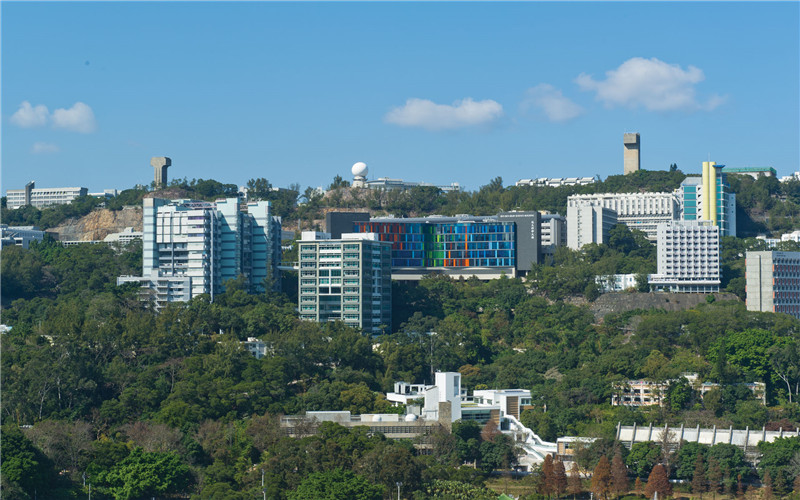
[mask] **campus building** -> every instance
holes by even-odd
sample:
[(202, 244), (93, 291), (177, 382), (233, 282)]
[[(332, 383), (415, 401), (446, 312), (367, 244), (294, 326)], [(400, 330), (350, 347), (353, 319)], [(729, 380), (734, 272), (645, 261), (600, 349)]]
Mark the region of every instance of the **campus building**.
[(569, 210), (571, 206), (575, 208), (588, 206), (601, 207), (612, 210), (617, 213), (617, 222), (624, 224), (632, 230), (641, 230), (646, 234), (648, 239), (652, 241), (656, 241), (656, 231), (658, 224), (669, 222), (680, 219), (680, 207), (676, 196), (672, 193), (605, 193), (574, 195), (568, 197), (568, 228), (570, 227)]
[(617, 212), (612, 209), (590, 203), (580, 203), (570, 197), (568, 201), (566, 226), (567, 230), (567, 246), (574, 250), (579, 250), (585, 245), (593, 243), (600, 244), (607, 243), (610, 229), (618, 223)]
[(800, 252), (764, 251), (747, 251), (745, 256), (746, 302), (747, 309), (751, 311), (772, 312), (781, 312), (800, 318)]
[(556, 214), (542, 213), (541, 218), (540, 227), (541, 253), (543, 257), (547, 255), (553, 255), (558, 247), (567, 245), (567, 230), (566, 219), (563, 215)]
[(687, 177), (681, 184), (677, 193), (683, 220), (687, 221), (702, 220), (709, 220), (719, 227), (722, 236), (736, 236), (736, 212), (735, 193), (731, 192), (723, 165), (717, 165), (713, 162), (703, 162), (703, 172), (702, 177)]
[(546, 187), (578, 186), (590, 185), (598, 181), (593, 177), (570, 177), (568, 178), (548, 178), (526, 179), (521, 179), (516, 182), (515, 186)]
[(2, 246), (11, 245), (21, 246), (26, 249), (28, 248), (31, 241), (42, 241), (44, 237), (44, 231), (40, 230), (34, 226), (9, 226), (6, 224), (0, 224), (0, 234), (2, 238)]
[(729, 174), (748, 175), (755, 179), (763, 177), (776, 177), (778, 172), (772, 167), (725, 167), (722, 173)]
[(31, 205), (37, 208), (42, 208), (55, 205), (67, 204), (78, 197), (88, 195), (88, 189), (84, 187), (67, 187), (45, 188), (36, 188), (34, 180), (26, 184), (25, 189), (13, 189), (7, 190), (7, 209), (16, 209), (24, 206)]
[(374, 335), (391, 331), (391, 308), (391, 244), (380, 241), (375, 234), (343, 234), (341, 239), (331, 239), (330, 234), (305, 231), (299, 243), (299, 284), (298, 305), (300, 319), (319, 322), (340, 321)]
[(491, 216), (477, 216), (461, 215), (453, 217), (433, 216), (417, 218), (373, 218), (368, 221), (353, 221), (353, 231), (359, 233), (377, 233), (379, 240), (391, 243), (391, 263), (393, 280), (419, 280), (425, 275), (438, 272), (456, 278), (461, 277), (468, 278), (474, 276), (480, 279), (494, 279), (504, 275), (515, 277), (530, 271), (532, 265), (540, 261), (541, 246), (539, 229), (541, 220), (539, 212), (506, 212)]
[(170, 200), (155, 198), (144, 198), (143, 205), (143, 277), (119, 277), (118, 283), (139, 282), (158, 310), (172, 301), (185, 301), (201, 294), (209, 294), (212, 302), (215, 294), (221, 293), (227, 280), (243, 277), (250, 291), (261, 292), (268, 285), (274, 287), (279, 283), (278, 265), (281, 257), (280, 239), (281, 225), (280, 218), (270, 215), (270, 202), (262, 201), (241, 205), (237, 197), (211, 202), (192, 200)]
[(658, 229), (657, 252), (657, 274), (650, 275), (649, 282), (651, 289), (658, 291), (700, 293), (711, 293), (719, 291), (720, 281), (720, 229), (710, 221), (676, 221), (668, 224), (659, 224)]
[(433, 187), (445, 192), (460, 192), (461, 188), (457, 181), (447, 185), (436, 185), (423, 182), (415, 182), (405, 181), (401, 179), (392, 179), (387, 177), (383, 177), (371, 180), (368, 180), (368, 174), (369, 170), (367, 166), (364, 162), (357, 162), (352, 166), (351, 171), (353, 175), (352, 187), (359, 188), (393, 190), (405, 190), (417, 187)]

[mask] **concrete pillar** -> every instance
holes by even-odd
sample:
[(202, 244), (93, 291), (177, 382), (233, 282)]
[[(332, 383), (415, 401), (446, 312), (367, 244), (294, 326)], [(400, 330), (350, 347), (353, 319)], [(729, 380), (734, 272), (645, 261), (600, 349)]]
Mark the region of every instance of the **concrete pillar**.
[(624, 175), (640, 170), (640, 135), (637, 133), (625, 133), (623, 137), (624, 149)]
[(171, 165), (171, 159), (167, 157), (152, 157), (150, 163), (154, 170), (154, 180), (156, 188), (166, 186), (168, 182), (167, 168)]

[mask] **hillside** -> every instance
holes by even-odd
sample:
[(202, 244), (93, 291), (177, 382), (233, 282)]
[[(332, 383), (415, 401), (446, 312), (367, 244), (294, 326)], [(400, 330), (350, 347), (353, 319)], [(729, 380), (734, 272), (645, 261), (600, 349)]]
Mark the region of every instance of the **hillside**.
[(101, 240), (109, 234), (121, 231), (128, 227), (133, 227), (135, 231), (143, 231), (142, 207), (126, 207), (121, 210), (97, 209), (80, 218), (72, 218), (47, 231), (57, 239), (63, 241), (80, 241)]

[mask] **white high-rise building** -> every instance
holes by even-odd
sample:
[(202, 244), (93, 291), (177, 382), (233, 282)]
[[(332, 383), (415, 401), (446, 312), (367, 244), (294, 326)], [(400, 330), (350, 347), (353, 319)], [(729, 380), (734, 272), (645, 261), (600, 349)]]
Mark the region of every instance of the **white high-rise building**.
[(656, 241), (656, 229), (658, 224), (680, 219), (680, 207), (677, 196), (673, 193), (648, 193), (605, 193), (573, 195), (568, 198), (568, 211), (570, 206), (598, 206), (613, 210), (617, 213), (618, 222), (626, 225), (632, 230), (637, 229), (643, 231), (651, 241)]
[(614, 210), (590, 204), (568, 202), (567, 215), (567, 246), (574, 250), (580, 250), (584, 245), (592, 243), (602, 244), (607, 242), (610, 229), (617, 224), (617, 215)]
[(209, 294), (213, 302), (214, 295), (223, 291), (225, 281), (243, 276), (250, 291), (264, 291), (266, 284), (274, 288), (278, 282), (278, 265), (281, 257), (280, 240), (281, 225), (280, 218), (269, 215), (270, 203), (265, 201), (250, 203), (242, 207), (237, 197), (211, 202), (191, 200), (170, 200), (146, 197), (143, 201), (143, 277), (121, 277), (117, 283), (137, 281), (154, 292), (155, 306), (160, 309), (168, 302), (188, 300), (200, 294)]
[(800, 252), (764, 251), (747, 251), (746, 256), (746, 306), (749, 311), (774, 312), (781, 312), (800, 318)]
[(649, 282), (652, 289), (674, 292), (710, 293), (719, 291), (720, 283), (720, 229), (710, 221), (676, 221), (671, 223), (659, 224), (657, 246), (657, 273), (650, 276)]
[(341, 239), (330, 239), (330, 233), (303, 232), (299, 247), (299, 284), (298, 305), (300, 319), (319, 322), (340, 321), (374, 335), (385, 333), (391, 330), (391, 243), (380, 241), (375, 233), (343, 233)]

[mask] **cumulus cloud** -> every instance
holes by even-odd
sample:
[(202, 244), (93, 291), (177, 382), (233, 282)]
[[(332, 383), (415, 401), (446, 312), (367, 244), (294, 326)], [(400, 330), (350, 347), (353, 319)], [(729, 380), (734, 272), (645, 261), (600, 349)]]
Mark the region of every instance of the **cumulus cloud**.
[(53, 111), (52, 116), (53, 127), (83, 133), (90, 133), (96, 130), (96, 122), (92, 108), (82, 102), (76, 102), (71, 108), (67, 109), (60, 108)]
[(583, 108), (562, 94), (562, 91), (549, 84), (543, 83), (531, 88), (526, 91), (525, 97), (521, 105), (523, 111), (535, 108), (545, 115), (551, 122), (564, 122), (572, 119), (583, 113)]
[(490, 123), (503, 116), (503, 106), (493, 100), (475, 101), (471, 98), (456, 101), (451, 105), (437, 104), (429, 100), (414, 98), (409, 98), (403, 106), (394, 108), (385, 115), (384, 120), (389, 123), (407, 127), (419, 127), (429, 130), (439, 130), (460, 128)]
[(43, 142), (37, 142), (32, 145), (31, 152), (34, 154), (46, 154), (59, 152), (60, 148), (55, 144)]
[(634, 57), (621, 64), (618, 68), (605, 72), (606, 80), (595, 80), (592, 76), (582, 73), (574, 80), (582, 90), (594, 91), (597, 99), (609, 107), (624, 106), (632, 108), (641, 107), (651, 111), (688, 110), (712, 110), (724, 101), (724, 97), (714, 96), (703, 102), (697, 99), (695, 86), (706, 78), (701, 69), (690, 65), (685, 70), (676, 64), (669, 64), (656, 58), (649, 59)]
[(43, 105), (32, 106), (29, 101), (23, 101), (17, 111), (10, 117), (10, 122), (20, 127), (27, 128), (40, 127), (46, 125), (49, 115), (47, 107)]

